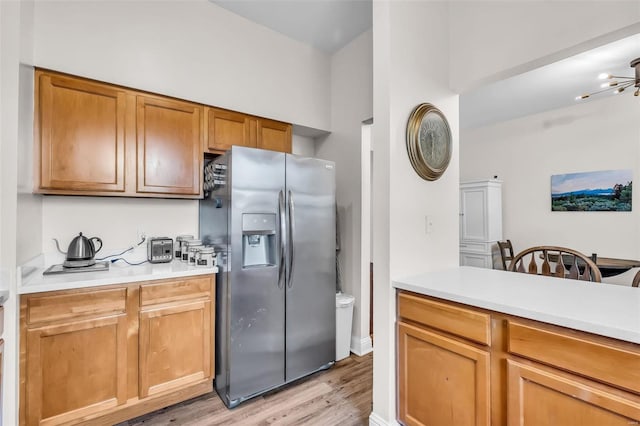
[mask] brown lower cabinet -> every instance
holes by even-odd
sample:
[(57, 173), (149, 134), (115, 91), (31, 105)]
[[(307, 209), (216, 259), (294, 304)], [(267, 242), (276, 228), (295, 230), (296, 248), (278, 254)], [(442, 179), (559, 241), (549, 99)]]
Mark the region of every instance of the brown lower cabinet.
[(640, 424), (640, 345), (625, 342), (407, 292), (401, 290), (398, 294), (398, 419), (404, 425), (517, 425), (536, 426), (559, 425), (608, 426)]
[(20, 421), (21, 425), (98, 424), (113, 424), (211, 391), (213, 375), (213, 332), (214, 281), (212, 275), (163, 280), (100, 288), (91, 288), (26, 295), (21, 297), (20, 400)]

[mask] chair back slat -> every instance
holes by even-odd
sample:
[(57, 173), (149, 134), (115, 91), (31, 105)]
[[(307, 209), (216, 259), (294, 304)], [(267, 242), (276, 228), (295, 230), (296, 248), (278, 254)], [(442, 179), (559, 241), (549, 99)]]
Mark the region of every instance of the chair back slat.
[(538, 272), (538, 266), (535, 259), (535, 256), (532, 252), (530, 262), (528, 266), (528, 273), (531, 274), (537, 274)]
[(571, 256), (571, 265), (569, 270), (569, 274), (568, 278), (575, 279), (579, 279), (579, 269), (577, 264), (577, 260), (575, 256)]
[(550, 264), (548, 260), (548, 254), (547, 250), (543, 250), (543, 262), (541, 268), (542, 275), (549, 276), (551, 275), (551, 269)]
[[(548, 276), (554, 276), (560, 278), (568, 278), (586, 281), (601, 282), (602, 278), (600, 270), (591, 258), (575, 250), (569, 248), (554, 246), (537, 246), (523, 250), (514, 257), (509, 267), (510, 271), (533, 274), (538, 274)], [(640, 276), (637, 281), (640, 283)]]

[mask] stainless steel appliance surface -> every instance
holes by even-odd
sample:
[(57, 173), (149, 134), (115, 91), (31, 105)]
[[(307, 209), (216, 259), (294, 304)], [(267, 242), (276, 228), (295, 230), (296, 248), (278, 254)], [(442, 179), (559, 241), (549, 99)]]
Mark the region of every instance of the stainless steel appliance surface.
[(331, 367), (335, 360), (335, 166), (333, 162), (258, 149), (235, 146), (207, 166), (207, 172), (212, 178), (199, 207), (200, 236), (204, 244), (213, 245), (218, 253), (218, 273), (216, 291), (216, 390), (228, 407), (234, 407), (243, 401), (317, 371)]

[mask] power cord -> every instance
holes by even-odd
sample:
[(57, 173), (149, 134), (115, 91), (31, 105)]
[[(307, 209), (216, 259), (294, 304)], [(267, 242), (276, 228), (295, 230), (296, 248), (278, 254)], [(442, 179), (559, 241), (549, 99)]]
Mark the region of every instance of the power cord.
[(108, 259), (112, 257), (119, 256), (120, 256), (134, 249), (134, 246), (132, 246), (127, 249), (117, 254), (113, 254), (105, 257), (100, 258), (96, 258), (96, 260), (100, 260), (99, 261)]
[(143, 261), (138, 263), (132, 263), (123, 258), (116, 258), (109, 261), (112, 263), (114, 263), (118, 261), (123, 261), (128, 264), (132, 266), (134, 266), (141, 265), (148, 262), (148, 260)]
[[(132, 250), (137, 246), (143, 245), (142, 244), (146, 241), (146, 237), (147, 236), (143, 235), (140, 242), (136, 244), (136, 246), (132, 246), (125, 250), (119, 253), (100, 258), (96, 258), (95, 260), (102, 261), (116, 256), (120, 256)], [(112, 260), (112, 264), (114, 261), (116, 260)]]

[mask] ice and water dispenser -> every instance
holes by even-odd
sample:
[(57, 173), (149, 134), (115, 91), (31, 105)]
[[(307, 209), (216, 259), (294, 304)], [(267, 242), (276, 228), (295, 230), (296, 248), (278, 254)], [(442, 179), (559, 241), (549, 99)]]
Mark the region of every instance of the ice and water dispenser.
[(243, 262), (242, 264), (243, 268), (272, 266), (276, 265), (276, 214), (269, 214), (245, 213), (242, 217)]

